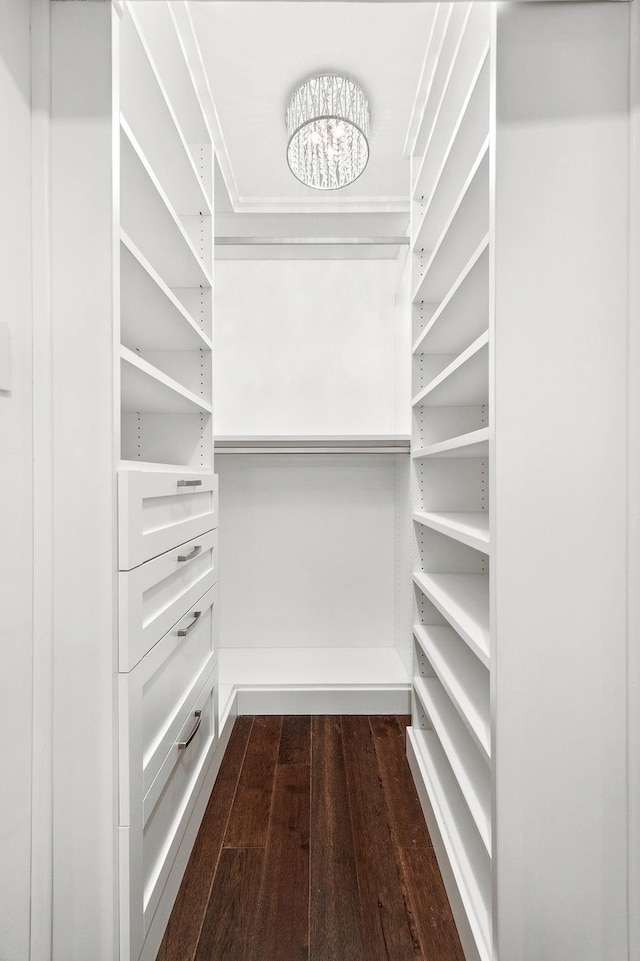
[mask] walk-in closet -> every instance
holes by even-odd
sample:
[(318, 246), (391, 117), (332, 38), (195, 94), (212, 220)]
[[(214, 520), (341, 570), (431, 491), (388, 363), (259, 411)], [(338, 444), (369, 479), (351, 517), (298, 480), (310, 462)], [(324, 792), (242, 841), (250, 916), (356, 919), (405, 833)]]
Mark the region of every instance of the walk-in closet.
[(640, 961), (640, 266), (640, 0), (453, 2), (356, 0), (0, 0), (0, 403), (3, 681), (0, 690), (7, 757), (0, 797), (0, 961)]

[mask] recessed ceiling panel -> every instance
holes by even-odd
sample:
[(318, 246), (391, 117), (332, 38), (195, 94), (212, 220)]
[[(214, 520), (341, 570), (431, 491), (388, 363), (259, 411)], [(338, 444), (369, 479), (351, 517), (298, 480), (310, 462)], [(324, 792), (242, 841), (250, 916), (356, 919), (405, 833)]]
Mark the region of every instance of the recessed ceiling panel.
[[(233, 173), (240, 209), (301, 209), (311, 204), (358, 205), (372, 210), (395, 209), (408, 203), (408, 161), (401, 155), (435, 8), (429, 3), (377, 3), (269, 2), (232, 2), (191, 3), (190, 7), (221, 127), (226, 159)], [(285, 113), (290, 94), (300, 82), (324, 71), (350, 76), (364, 88), (371, 108), (370, 160), (364, 174), (348, 187), (324, 193), (299, 183), (291, 174), (286, 159), (287, 137)]]

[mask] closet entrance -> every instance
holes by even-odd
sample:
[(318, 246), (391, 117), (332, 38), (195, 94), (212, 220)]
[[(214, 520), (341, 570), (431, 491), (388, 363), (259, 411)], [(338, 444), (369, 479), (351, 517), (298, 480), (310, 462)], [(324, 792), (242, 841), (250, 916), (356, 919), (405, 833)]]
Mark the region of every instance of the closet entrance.
[[(626, 952), (626, 707), (626, 474), (629, 139), (629, 8), (626, 4), (212, 3), (154, 0), (52, 4), (52, 303), (56, 356), (68, 376), (54, 379), (56, 528), (69, 533), (56, 546), (55, 611), (77, 610), (78, 624), (65, 625), (56, 649), (54, 838), (75, 837), (75, 845), (53, 844), (58, 918), (83, 918), (82, 925), (53, 924), (57, 956), (67, 961), (154, 961), (237, 716), (410, 715), (407, 755), (467, 961), (612, 961)], [(358, 180), (335, 191), (314, 191), (295, 180), (287, 164), (286, 99), (299, 84), (325, 70), (353, 74), (370, 101), (369, 162)], [(92, 319), (91, 366), (85, 362), (88, 314)], [(77, 712), (87, 719), (77, 743)]]

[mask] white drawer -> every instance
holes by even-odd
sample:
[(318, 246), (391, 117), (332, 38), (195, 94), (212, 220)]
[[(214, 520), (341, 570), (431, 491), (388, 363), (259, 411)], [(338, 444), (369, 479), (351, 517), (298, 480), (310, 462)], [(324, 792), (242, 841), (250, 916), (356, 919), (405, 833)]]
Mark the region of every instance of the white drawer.
[(182, 616), (218, 580), (218, 532), (214, 529), (133, 569), (119, 574), (119, 671), (129, 672)]
[(214, 639), (217, 635), (217, 585), (213, 586), (189, 610), (129, 673), (119, 675), (120, 723), (119, 791), (120, 797), (119, 823), (124, 826), (129, 824), (167, 757), (175, 747), (180, 731), (188, 721), (192, 708), (216, 662)]
[(218, 481), (216, 475), (183, 471), (148, 471), (124, 468), (118, 474), (119, 562), (119, 570), (129, 570), (156, 556), (188, 541), (200, 534), (217, 527), (218, 510), (217, 505)]
[(121, 957), (137, 959), (159, 902), (170, 871), (214, 753), (217, 741), (217, 668), (208, 677), (197, 699), (192, 703), (190, 712), (160, 770), (130, 826), (120, 830)]

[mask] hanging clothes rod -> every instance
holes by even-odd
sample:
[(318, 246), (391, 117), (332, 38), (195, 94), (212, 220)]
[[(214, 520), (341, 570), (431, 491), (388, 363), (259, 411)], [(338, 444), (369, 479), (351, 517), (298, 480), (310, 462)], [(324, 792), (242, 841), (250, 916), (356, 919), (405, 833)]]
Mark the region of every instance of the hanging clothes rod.
[(215, 246), (361, 246), (365, 245), (376, 246), (405, 246), (409, 244), (409, 238), (405, 236), (397, 237), (370, 237), (366, 238), (352, 237), (334, 237), (312, 238), (308, 237), (296, 238), (243, 236), (239, 237), (228, 237), (220, 236), (215, 238)]
[(214, 448), (216, 454), (341, 454), (347, 453), (360, 454), (410, 454), (410, 437), (405, 435), (371, 436), (338, 436), (236, 436), (232, 437), (222, 436), (215, 439)]

